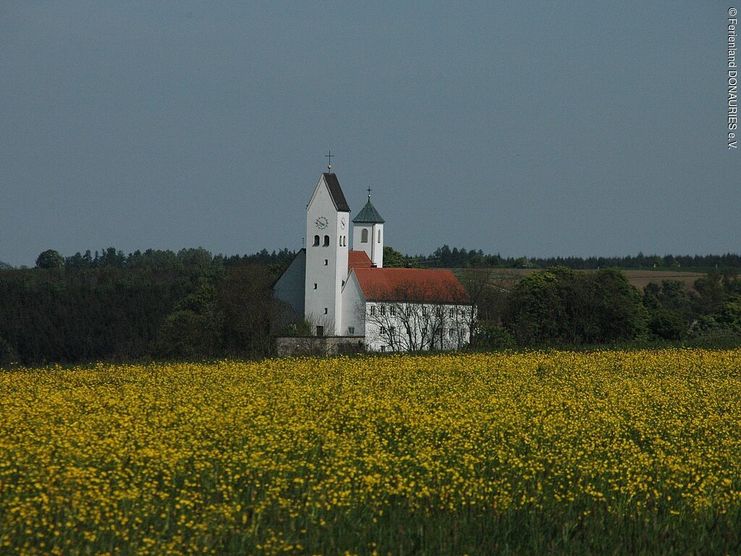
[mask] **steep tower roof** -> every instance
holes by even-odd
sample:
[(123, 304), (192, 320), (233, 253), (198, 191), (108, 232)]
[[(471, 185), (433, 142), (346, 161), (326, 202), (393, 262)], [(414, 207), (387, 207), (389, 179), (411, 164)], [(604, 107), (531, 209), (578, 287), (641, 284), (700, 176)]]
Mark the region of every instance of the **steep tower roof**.
[(328, 186), (331, 197), (337, 211), (344, 212), (350, 212), (350, 208), (345, 198), (337, 177), (335, 173), (322, 173)]
[(361, 210), (353, 219), (353, 223), (366, 223), (373, 224), (378, 223), (380, 224), (385, 222), (384, 220), (372, 204), (369, 195), (368, 200), (364, 207)]

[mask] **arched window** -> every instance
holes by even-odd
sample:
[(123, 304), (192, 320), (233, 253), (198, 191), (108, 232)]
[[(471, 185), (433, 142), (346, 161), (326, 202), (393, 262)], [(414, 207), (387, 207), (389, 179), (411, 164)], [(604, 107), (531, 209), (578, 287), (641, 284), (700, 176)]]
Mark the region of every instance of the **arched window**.
[(368, 241), (368, 230), (366, 229), (362, 229), (361, 234), (361, 243), (367, 243)]
[(323, 246), (325, 246), (325, 247), (330, 245), (330, 239), (328, 235), (325, 235), (324, 237), (324, 241)]
[(315, 234), (313, 244), (315, 246), (319, 246), (320, 242), (320, 236)]

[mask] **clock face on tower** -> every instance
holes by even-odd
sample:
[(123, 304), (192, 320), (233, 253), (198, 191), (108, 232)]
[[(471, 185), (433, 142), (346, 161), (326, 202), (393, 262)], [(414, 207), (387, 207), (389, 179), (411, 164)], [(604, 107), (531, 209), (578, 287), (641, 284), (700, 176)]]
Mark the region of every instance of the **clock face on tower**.
[(345, 228), (345, 219), (343, 216), (340, 221), (340, 225), (342, 230), (346, 229)]
[(315, 220), (315, 224), (318, 229), (323, 229), (327, 228), (328, 224), (328, 221), (326, 217), (322, 216), (320, 216)]

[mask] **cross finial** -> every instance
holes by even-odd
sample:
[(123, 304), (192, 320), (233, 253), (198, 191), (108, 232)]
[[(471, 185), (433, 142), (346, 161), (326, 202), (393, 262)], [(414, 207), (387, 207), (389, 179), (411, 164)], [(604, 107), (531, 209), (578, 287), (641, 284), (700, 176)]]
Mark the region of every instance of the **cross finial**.
[(371, 187), (369, 187), (367, 188), (368, 194), (368, 199), (370, 202), (371, 195), (371, 191), (372, 191)]
[(336, 156), (331, 153), (331, 148), (328, 152), (328, 154), (324, 155), (326, 159), (327, 157), (328, 159), (328, 163), (327, 167), (329, 172), (331, 172), (332, 166), (332, 157), (334, 156)]

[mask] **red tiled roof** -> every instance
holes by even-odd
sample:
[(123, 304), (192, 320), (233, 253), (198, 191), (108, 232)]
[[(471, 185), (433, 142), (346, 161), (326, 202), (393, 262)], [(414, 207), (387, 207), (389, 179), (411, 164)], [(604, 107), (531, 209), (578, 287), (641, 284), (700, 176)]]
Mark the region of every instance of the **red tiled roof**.
[(382, 268), (359, 268), (355, 267), (354, 271), (367, 301), (421, 302), (434, 303), (470, 303), (470, 299), (461, 283), (450, 270), (434, 269)]
[(365, 251), (354, 250), (350, 250), (348, 256), (348, 271), (355, 268), (371, 268), (372, 263)]

